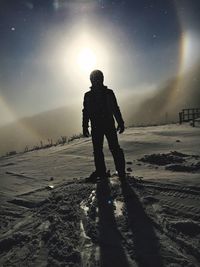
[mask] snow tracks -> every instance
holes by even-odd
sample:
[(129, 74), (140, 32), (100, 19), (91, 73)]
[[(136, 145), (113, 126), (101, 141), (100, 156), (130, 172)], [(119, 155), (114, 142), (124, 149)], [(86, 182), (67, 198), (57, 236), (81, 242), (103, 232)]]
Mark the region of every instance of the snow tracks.
[(129, 176), (126, 183), (120, 183), (117, 176), (113, 175), (109, 180), (100, 181), (96, 185), (83, 183), (80, 179), (57, 186), (50, 191), (46, 188), (39, 193), (46, 197), (36, 204), (30, 205), (30, 195), (19, 196), (20, 201), (9, 202), (9, 215), (12, 220), (5, 222), (1, 228), (0, 247), (0, 266), (75, 266), (92, 267), (99, 266), (120, 267), (137, 266), (142, 267), (171, 266), (186, 266), (191, 267), (200, 265), (199, 239), (200, 235), (199, 213), (200, 187), (182, 187), (177, 184), (151, 181), (142, 181)]

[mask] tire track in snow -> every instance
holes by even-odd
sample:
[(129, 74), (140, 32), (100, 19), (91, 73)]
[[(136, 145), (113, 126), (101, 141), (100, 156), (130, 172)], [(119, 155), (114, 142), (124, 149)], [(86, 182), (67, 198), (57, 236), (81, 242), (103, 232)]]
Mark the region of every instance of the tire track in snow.
[[(151, 186), (149, 186), (149, 180), (147, 183), (146, 181), (138, 183), (132, 180), (129, 181), (136, 189), (139, 196), (144, 199), (150, 196), (156, 200), (155, 202), (151, 202), (145, 201), (147, 211), (151, 214), (150, 216), (156, 227), (159, 231), (167, 237), (167, 242), (173, 246), (175, 250), (183, 251), (182, 256), (185, 261), (184, 266), (199, 266), (200, 258), (198, 235), (200, 232), (200, 225), (196, 222), (190, 218), (197, 219), (200, 217), (196, 214), (199, 210), (199, 206), (195, 206), (199, 197), (197, 193), (198, 189), (196, 190), (192, 190), (176, 185), (171, 184), (170, 186), (165, 184), (159, 183), (150, 182)], [(194, 207), (188, 206), (187, 200), (190, 201), (194, 204)], [(186, 200), (184, 204), (183, 202), (184, 198)]]

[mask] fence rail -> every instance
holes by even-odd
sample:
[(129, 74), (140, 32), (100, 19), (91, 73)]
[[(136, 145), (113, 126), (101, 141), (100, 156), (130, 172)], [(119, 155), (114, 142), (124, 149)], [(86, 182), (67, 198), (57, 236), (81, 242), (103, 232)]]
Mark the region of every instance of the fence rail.
[(192, 108), (188, 109), (182, 109), (181, 113), (180, 111), (179, 114), (179, 121), (181, 125), (183, 122), (187, 122), (192, 121), (192, 126), (195, 127), (195, 120), (199, 118), (200, 118), (200, 108)]

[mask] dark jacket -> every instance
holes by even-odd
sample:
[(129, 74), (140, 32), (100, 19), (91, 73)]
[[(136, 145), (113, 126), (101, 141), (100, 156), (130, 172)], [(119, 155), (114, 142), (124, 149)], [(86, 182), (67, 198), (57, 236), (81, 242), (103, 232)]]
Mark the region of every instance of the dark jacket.
[(119, 125), (124, 125), (124, 123), (114, 92), (110, 89), (109, 89), (105, 86), (103, 86), (99, 88), (95, 88), (91, 87), (91, 90), (85, 93), (84, 97), (83, 108), (82, 113), (83, 111), (83, 119), (82, 124), (83, 128), (87, 128), (88, 127), (89, 119), (91, 122), (91, 127), (95, 127), (99, 125), (108, 125), (113, 126), (114, 124), (114, 117)]

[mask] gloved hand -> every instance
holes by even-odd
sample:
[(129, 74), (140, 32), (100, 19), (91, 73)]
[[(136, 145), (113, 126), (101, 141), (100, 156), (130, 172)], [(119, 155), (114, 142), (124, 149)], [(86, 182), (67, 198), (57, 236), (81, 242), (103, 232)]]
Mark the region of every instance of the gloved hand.
[(119, 134), (123, 133), (125, 129), (124, 124), (119, 124), (117, 127), (117, 131), (119, 131)]
[(89, 131), (87, 127), (85, 129), (83, 126), (83, 136), (85, 137), (89, 137), (90, 133), (89, 135)]

